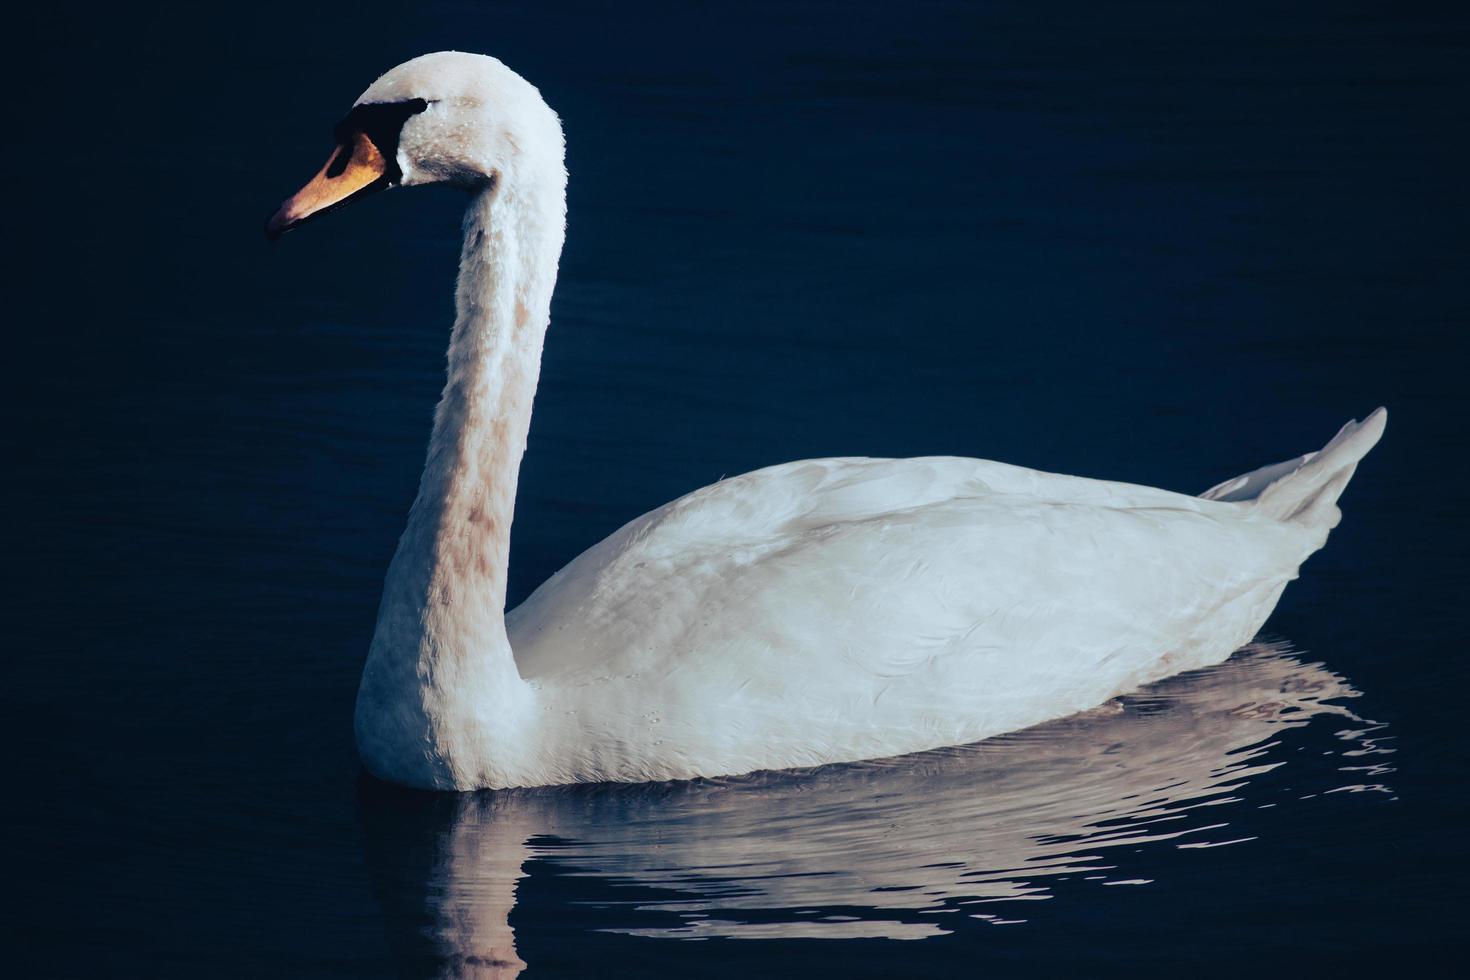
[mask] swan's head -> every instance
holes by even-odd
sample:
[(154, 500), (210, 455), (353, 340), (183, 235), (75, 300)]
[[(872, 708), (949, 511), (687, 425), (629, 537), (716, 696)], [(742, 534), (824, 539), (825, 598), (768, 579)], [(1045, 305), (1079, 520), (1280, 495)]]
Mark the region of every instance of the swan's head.
[(493, 190), (505, 182), (525, 178), (565, 180), (562, 133), (556, 116), (533, 86), (493, 57), (455, 52), (442, 52), (420, 56), (385, 73), (366, 90), (335, 129), (336, 149), (316, 176), (285, 202), (266, 224), (266, 234), (273, 239), (300, 224), (377, 191), (398, 185), (449, 184), (474, 191)]

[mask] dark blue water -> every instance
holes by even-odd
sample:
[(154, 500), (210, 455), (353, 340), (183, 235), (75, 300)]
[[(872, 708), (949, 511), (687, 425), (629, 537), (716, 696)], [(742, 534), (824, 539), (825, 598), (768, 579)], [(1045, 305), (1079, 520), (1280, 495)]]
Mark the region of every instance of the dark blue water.
[[(1470, 14), (1457, 4), (1015, 4), (963, 6), (374, 4), (170, 10), (47, 5), (10, 21), (5, 152), (8, 532), (5, 682), (9, 963), (14, 975), (285, 976), (493, 975), (770, 976), (1448, 972), (1466, 895), (1465, 375)], [(361, 776), (351, 743), (351, 706), (384, 572), (414, 490), (443, 365), (462, 198), (432, 191), (385, 194), (268, 247), (259, 225), (329, 151), (331, 124), (377, 73), (419, 52), (449, 47), (494, 53), (539, 85), (569, 133), (570, 227), (513, 539), (512, 601), (627, 519), (718, 477), (801, 456), (953, 453), (1186, 490), (1319, 446), (1345, 421), (1387, 403), (1393, 420), (1343, 500), (1346, 521), (1286, 595), (1261, 647), (1079, 718), (980, 745), (891, 763), (688, 785), (554, 790), (457, 798), (400, 793)]]

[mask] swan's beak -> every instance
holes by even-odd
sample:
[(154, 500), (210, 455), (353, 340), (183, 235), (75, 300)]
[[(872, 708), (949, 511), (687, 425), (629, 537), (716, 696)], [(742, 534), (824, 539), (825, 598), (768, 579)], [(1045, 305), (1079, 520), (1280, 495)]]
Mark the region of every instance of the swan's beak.
[(356, 199), (389, 186), (391, 182), (385, 158), (369, 137), (359, 131), (351, 135), (351, 142), (341, 145), (316, 176), (294, 195), (283, 202), (279, 209), (266, 223), (265, 230), (268, 239), (275, 240), (287, 231), (313, 217), (327, 213)]

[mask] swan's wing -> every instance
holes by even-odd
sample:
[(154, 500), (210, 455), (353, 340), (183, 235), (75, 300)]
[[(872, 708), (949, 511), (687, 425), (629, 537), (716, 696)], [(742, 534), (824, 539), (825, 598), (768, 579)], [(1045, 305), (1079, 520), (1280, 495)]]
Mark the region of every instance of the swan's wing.
[(590, 678), (665, 674), (694, 659), (706, 681), (722, 672), (703, 658), (723, 656), (736, 686), (761, 677), (787, 677), (791, 667), (761, 667), (765, 657), (802, 658), (804, 669), (859, 667), (869, 677), (897, 677), (982, 640), (992, 645), (1081, 644), (1103, 658), (1129, 637), (1175, 628), (1176, 614), (1160, 615), (1152, 622), (1125, 622), (1137, 608), (1168, 608), (1183, 617), (1200, 603), (1245, 590), (1262, 574), (1258, 545), (1239, 547), (1243, 508), (1143, 487), (1048, 474), (988, 461), (943, 457), (901, 460), (825, 459), (780, 465), (713, 484), (633, 521), (559, 571), (507, 618), (521, 673), (532, 679), (584, 670)]

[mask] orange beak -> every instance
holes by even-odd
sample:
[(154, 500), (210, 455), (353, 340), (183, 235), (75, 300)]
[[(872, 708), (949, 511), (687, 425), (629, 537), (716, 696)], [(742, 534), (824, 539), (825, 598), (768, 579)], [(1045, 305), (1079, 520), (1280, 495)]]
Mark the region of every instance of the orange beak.
[(378, 148), (366, 134), (358, 132), (351, 135), (351, 142), (342, 145), (315, 176), (295, 194), (282, 203), (279, 209), (268, 221), (265, 228), (267, 238), (273, 240), (310, 218), (327, 213), (358, 198), (387, 187), (391, 182), (387, 162)]

